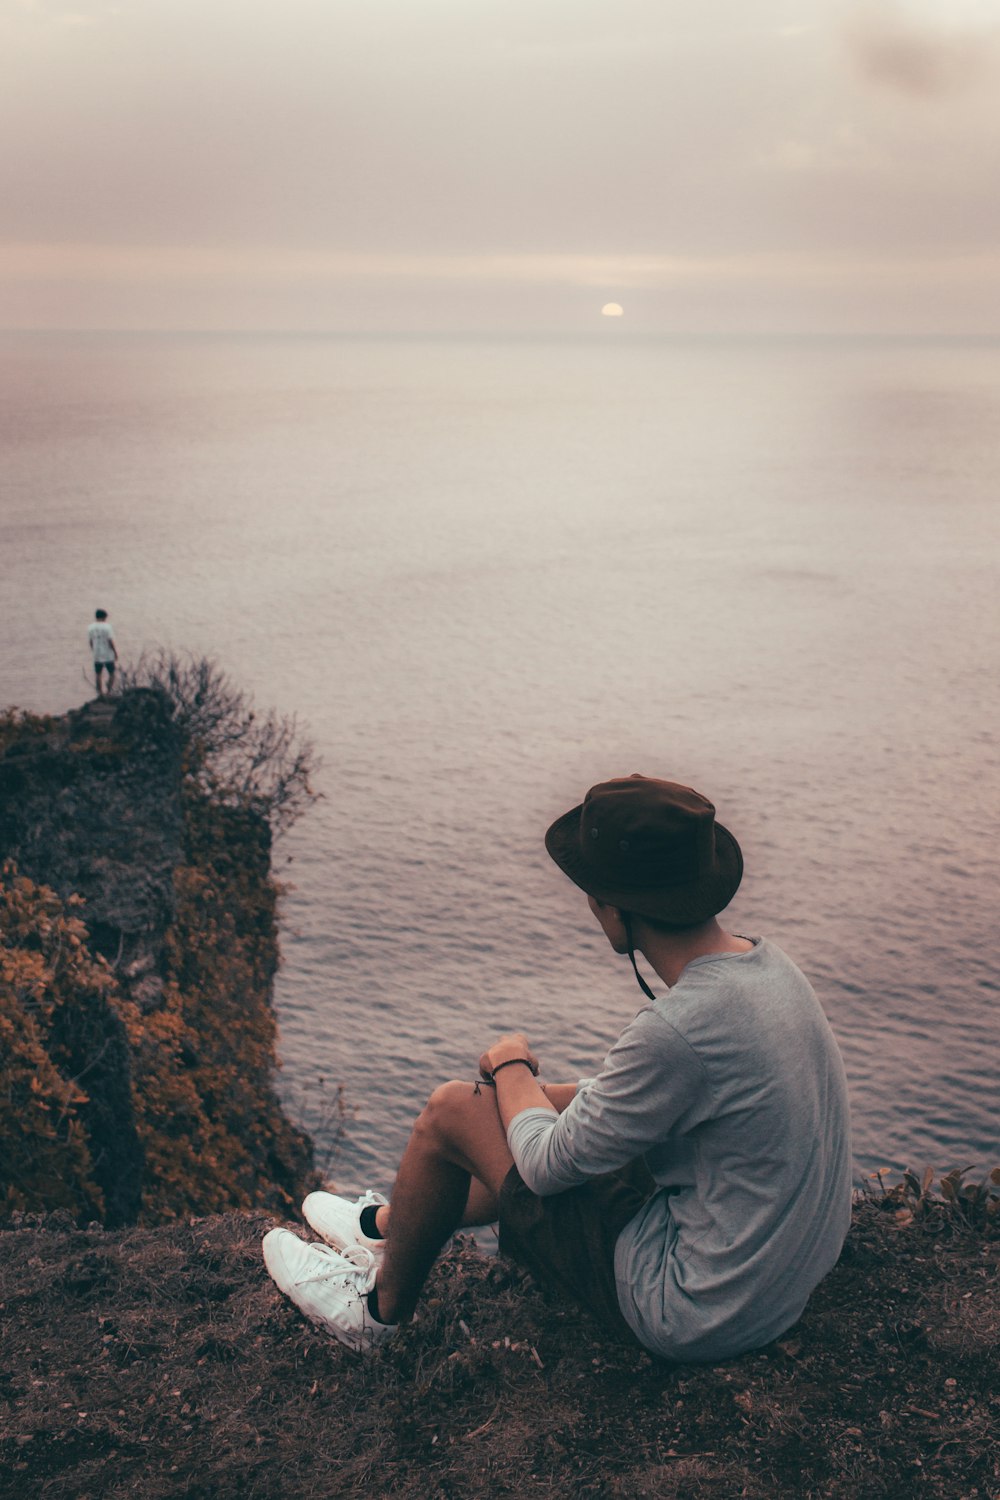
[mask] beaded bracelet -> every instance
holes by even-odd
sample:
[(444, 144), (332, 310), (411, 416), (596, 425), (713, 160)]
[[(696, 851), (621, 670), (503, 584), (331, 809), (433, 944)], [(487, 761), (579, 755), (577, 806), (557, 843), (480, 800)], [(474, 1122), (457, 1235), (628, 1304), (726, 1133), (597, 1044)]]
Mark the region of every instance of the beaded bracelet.
[(523, 1064), (529, 1067), (533, 1076), (537, 1075), (537, 1066), (533, 1064), (528, 1058), (518, 1057), (503, 1061), (492, 1069), (491, 1079), (495, 1079), (495, 1074), (504, 1068), (517, 1063)]

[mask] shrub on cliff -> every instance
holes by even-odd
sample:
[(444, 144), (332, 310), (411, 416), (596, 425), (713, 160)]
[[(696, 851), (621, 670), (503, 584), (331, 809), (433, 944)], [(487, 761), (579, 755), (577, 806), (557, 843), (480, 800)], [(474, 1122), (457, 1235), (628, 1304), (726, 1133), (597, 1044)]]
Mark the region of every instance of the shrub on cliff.
[(176, 914), (166, 936), (163, 959), (165, 981), (161, 1004), (144, 1017), (134, 1054), (136, 1097), (148, 1168), (141, 1220), (151, 1224), (170, 1217), (261, 1206), (288, 1213), (304, 1186), (312, 1184), (311, 1144), (284, 1116), (274, 1092), (275, 1022), (270, 1003), (271, 985), (278, 961), (276, 905), (280, 891), (269, 875), (267, 827), (257, 815), (221, 805), (211, 797), (189, 793), (185, 800), (187, 860), (175, 873)]
[(314, 795), (309, 781), (317, 766), (313, 745), (303, 737), (295, 717), (257, 711), (249, 694), (237, 687), (213, 660), (163, 651), (143, 658), (120, 673), (123, 689), (145, 688), (161, 693), (169, 704), (171, 717), (185, 744), (185, 774), (192, 783), (216, 803), (258, 811), (275, 834), (286, 830)]
[(159, 1003), (144, 1013), (126, 997), (109, 963), (90, 952), (79, 897), (64, 903), (56, 893), (5, 866), (0, 877), (0, 1224), (17, 1211), (68, 1209), (80, 1223), (95, 1219), (109, 1226), (263, 1206), (285, 1214), (313, 1182), (310, 1141), (285, 1119), (273, 1090), (275, 1025), (268, 998), (277, 958), (274, 887), (261, 869), (260, 829), (245, 828), (241, 842), (230, 813), (225, 833), (232, 870), (256, 847), (256, 881), (243, 873), (238, 885), (206, 861), (177, 870), (177, 912), (166, 939), (166, 978)]
[(0, 710), (0, 754), (14, 743), (22, 744), (33, 737), (42, 738), (51, 731), (54, 721), (51, 717), (38, 715), (12, 707)]
[(95, 1179), (94, 1164), (82, 1113), (89, 1100), (81, 1079), (75, 1076), (58, 1035), (66, 1011), (103, 1002), (112, 983), (105, 965), (91, 956), (86, 945), (87, 931), (78, 917), (67, 912), (56, 893), (21, 876), (8, 863), (0, 876), (0, 1138), (3, 1160), (0, 1170), (0, 1218), (7, 1219), (12, 1212), (40, 1207), (65, 1208), (87, 1218), (104, 1218), (104, 1197)]

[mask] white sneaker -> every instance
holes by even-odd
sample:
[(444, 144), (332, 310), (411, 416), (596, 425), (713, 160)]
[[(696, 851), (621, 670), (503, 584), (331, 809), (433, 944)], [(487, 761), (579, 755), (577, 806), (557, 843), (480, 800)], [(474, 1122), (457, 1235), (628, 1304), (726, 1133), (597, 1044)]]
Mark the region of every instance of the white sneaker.
[(308, 1223), (329, 1245), (342, 1250), (351, 1245), (359, 1245), (370, 1251), (377, 1264), (381, 1264), (386, 1248), (386, 1239), (369, 1238), (360, 1230), (360, 1214), (366, 1207), (384, 1205), (389, 1200), (370, 1190), (354, 1202), (330, 1193), (319, 1191), (308, 1194), (302, 1205), (302, 1213)]
[(355, 1350), (370, 1350), (396, 1332), (396, 1326), (377, 1323), (368, 1310), (367, 1295), (375, 1283), (377, 1266), (370, 1252), (357, 1244), (339, 1252), (325, 1245), (305, 1242), (288, 1230), (276, 1228), (264, 1237), (262, 1248), (266, 1267), (277, 1285), (312, 1322)]

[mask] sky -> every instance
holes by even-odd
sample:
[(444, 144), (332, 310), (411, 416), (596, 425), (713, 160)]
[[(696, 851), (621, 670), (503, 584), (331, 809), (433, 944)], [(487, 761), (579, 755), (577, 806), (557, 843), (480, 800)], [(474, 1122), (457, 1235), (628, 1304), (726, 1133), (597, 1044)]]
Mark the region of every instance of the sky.
[[(0, 0), (0, 327), (534, 333), (1000, 335), (1000, 0), (7, 0)], [(601, 318), (606, 303), (620, 303), (622, 316)]]

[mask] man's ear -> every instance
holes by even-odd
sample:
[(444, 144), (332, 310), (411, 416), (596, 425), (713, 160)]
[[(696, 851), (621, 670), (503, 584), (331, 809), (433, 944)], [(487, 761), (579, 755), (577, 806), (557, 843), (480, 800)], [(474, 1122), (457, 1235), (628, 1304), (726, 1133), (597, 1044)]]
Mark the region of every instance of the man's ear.
[(614, 951), (620, 953), (627, 952), (628, 940), (622, 910), (613, 905), (602, 903), (596, 898), (588, 894), (588, 902), (593, 913)]
[(628, 934), (623, 911), (615, 905), (606, 905), (603, 909), (605, 914), (606, 922), (605, 929), (612, 946), (617, 953), (626, 952), (628, 948)]

